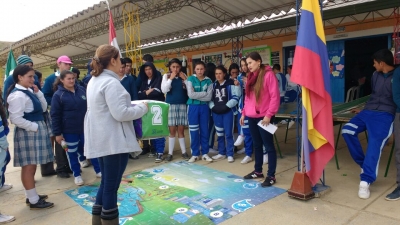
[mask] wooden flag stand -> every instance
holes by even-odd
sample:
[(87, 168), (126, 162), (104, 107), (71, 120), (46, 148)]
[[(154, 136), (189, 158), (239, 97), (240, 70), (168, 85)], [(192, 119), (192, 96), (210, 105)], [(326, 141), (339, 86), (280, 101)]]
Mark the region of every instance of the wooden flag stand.
[(291, 187), (288, 191), (288, 193), (289, 197), (290, 197), (302, 200), (307, 200), (311, 199), (315, 197), (315, 193), (312, 189), (311, 183), (308, 176), (307, 175), (304, 171), (304, 167), (303, 154), (304, 154), (303, 149), (303, 145), (302, 143), (301, 152), (301, 171), (296, 171), (294, 177), (292, 181)]

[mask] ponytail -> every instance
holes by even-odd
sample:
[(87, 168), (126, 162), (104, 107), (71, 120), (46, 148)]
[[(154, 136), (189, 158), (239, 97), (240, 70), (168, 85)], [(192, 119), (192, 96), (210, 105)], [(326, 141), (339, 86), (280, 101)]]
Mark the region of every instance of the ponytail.
[(91, 71), (91, 75), (95, 77), (99, 76), (110, 63), (112, 58), (117, 59), (120, 54), (117, 48), (114, 47), (108, 44), (105, 44), (98, 47), (90, 65), (90, 66), (93, 70)]
[(57, 78), (53, 84), (53, 90), (54, 92), (58, 90), (58, 86), (63, 83), (60, 81), (63, 80), (64, 80), (67, 75), (70, 74), (74, 75), (75, 76), (73, 72), (68, 70), (65, 70), (61, 72), (59, 77)]

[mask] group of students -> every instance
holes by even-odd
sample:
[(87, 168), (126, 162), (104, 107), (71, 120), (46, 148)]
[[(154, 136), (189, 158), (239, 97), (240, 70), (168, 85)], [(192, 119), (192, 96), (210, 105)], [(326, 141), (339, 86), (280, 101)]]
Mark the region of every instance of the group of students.
[[(183, 158), (193, 162), (200, 159), (208, 161), (226, 158), (233, 163), (234, 146), (233, 135), (235, 116), (240, 111), (238, 118), (240, 124), (252, 143), (248, 145), (247, 157), (251, 157), (253, 146), (255, 155), (255, 170), (243, 178), (248, 179), (264, 177), (262, 171), (264, 152), (268, 153), (268, 174), (261, 186), (269, 186), (275, 183), (276, 153), (271, 134), (260, 128), (257, 124), (260, 120), (264, 125), (272, 122), (280, 104), (278, 81), (271, 67), (263, 64), (260, 54), (254, 52), (241, 61), (242, 73), (235, 78), (234, 74), (239, 74), (239, 65), (233, 64), (229, 70), (230, 78), (225, 67), (218, 66), (206, 76), (206, 66), (204, 62), (197, 62), (194, 68), (195, 74), (188, 77), (182, 70), (181, 60), (173, 59), (169, 62), (169, 72), (163, 76), (157, 71), (152, 62), (146, 62), (140, 69), (138, 77), (126, 73), (124, 69), (130, 61), (120, 59), (116, 49), (108, 44), (99, 47), (90, 63), (91, 73), (81, 82), (77, 82), (76, 75), (71, 70), (72, 61), (66, 56), (59, 57), (57, 63), (59, 70), (47, 78), (41, 91), (40, 85), (35, 77), (32, 60), (24, 54), (17, 59), (18, 65), (12, 73), (12, 84), (6, 91), (0, 109), (2, 123), (0, 127), (0, 156), (5, 158), (1, 165), (2, 171), (1, 176), (2, 182), (1, 191), (7, 190), (13, 186), (4, 183), (4, 172), (10, 158), (6, 136), (8, 132), (7, 111), (10, 121), (15, 125), (14, 150), (14, 166), (22, 167), (21, 178), (25, 191), (27, 205), (32, 209), (41, 209), (53, 207), (53, 203), (46, 201), (48, 195), (39, 195), (36, 190), (34, 177), (37, 165), (52, 165), (54, 158), (53, 147), (55, 150), (56, 170), (51, 166), (53, 171), (42, 167), (42, 176), (55, 175), (66, 179), (72, 171), (76, 185), (83, 185), (79, 163), (86, 163), (86, 157), (90, 158), (97, 177), (101, 178), (101, 184), (93, 211), (93, 219), (113, 221), (118, 216), (116, 204), (116, 190), (131, 152), (142, 152), (136, 140), (132, 120), (140, 118), (147, 112), (147, 104), (141, 104), (131, 107), (130, 100), (152, 100), (165, 101), (170, 104), (168, 119), (170, 134), (167, 160), (171, 160), (177, 132)], [(209, 140), (211, 128), (209, 124), (212, 119), (218, 139), (218, 154), (212, 157), (208, 156), (210, 148)], [(150, 141), (156, 152), (156, 162), (162, 161), (166, 139), (161, 138)], [(187, 154), (184, 137), (184, 127), (189, 125), (191, 157)], [(102, 138), (111, 129), (119, 132), (111, 132), (113, 137)], [(108, 105), (106, 113), (103, 105)], [(109, 121), (105, 125), (100, 121)]]
[[(101, 178), (101, 182), (92, 211), (93, 224), (118, 224), (117, 190), (130, 155), (134, 157), (143, 152), (137, 141), (132, 121), (141, 117), (148, 111), (147, 104), (143, 103), (131, 107), (131, 100), (156, 100), (169, 102), (168, 124), (170, 133), (167, 160), (171, 161), (177, 132), (182, 157), (192, 162), (199, 160), (211, 161), (227, 158), (228, 162), (234, 162), (234, 145), (233, 133), (235, 121), (239, 123), (238, 131), (245, 136), (236, 142), (245, 142), (245, 157), (241, 163), (250, 162), (253, 151), (255, 161), (254, 170), (245, 176), (244, 179), (264, 178), (263, 168), (264, 158), (268, 158), (268, 170), (261, 186), (266, 187), (273, 185), (276, 181), (277, 156), (272, 135), (259, 126), (274, 123), (274, 116), (285, 99), (294, 99), (298, 97), (297, 85), (292, 87), (296, 94), (292, 96), (287, 88), (291, 77), (280, 76), (278, 66), (271, 67), (262, 63), (262, 57), (256, 52), (250, 53), (246, 58), (241, 60), (241, 74), (238, 64), (232, 64), (228, 70), (221, 65), (209, 70), (204, 62), (195, 63), (193, 76), (187, 76), (183, 71), (181, 61), (175, 58), (168, 63), (169, 72), (161, 76), (154, 66), (151, 58), (141, 66), (138, 77), (127, 73), (132, 65), (129, 59), (121, 60), (117, 49), (110, 45), (102, 45), (97, 49), (95, 57), (90, 62), (91, 73), (81, 83), (76, 81), (76, 76), (70, 69), (72, 62), (67, 56), (58, 57), (57, 63), (59, 70), (46, 79), (42, 92), (36, 78), (32, 60), (27, 56), (23, 55), (17, 58), (18, 65), (12, 73), (12, 81), (7, 89), (0, 105), (0, 154), (1, 182), (0, 191), (8, 190), (12, 185), (5, 184), (4, 173), (10, 158), (6, 136), (9, 131), (7, 117), (7, 111), (10, 121), (15, 124), (14, 145), (14, 166), (22, 167), (21, 178), (25, 191), (26, 203), (32, 209), (52, 208), (54, 204), (46, 201), (48, 195), (39, 195), (36, 190), (34, 177), (37, 163), (43, 165), (42, 172), (44, 176), (57, 174), (61, 177), (69, 177), (67, 170), (72, 170), (76, 185), (84, 185), (80, 173), (80, 162), (86, 162), (86, 157), (90, 159), (97, 177)], [(382, 49), (373, 56), (376, 71), (372, 77), (372, 94), (364, 109), (343, 127), (342, 133), (349, 147), (350, 153), (361, 168), (359, 196), (364, 199), (369, 197), (369, 185), (375, 181), (381, 152), (384, 144), (392, 133), (394, 120), (396, 142), (400, 143), (399, 119), (400, 97), (398, 88), (391, 88), (400, 83), (400, 68), (394, 68), (392, 52)], [(156, 163), (164, 160), (165, 138), (161, 138), (150, 141), (156, 152)], [(356, 135), (365, 130), (371, 133), (365, 157)], [(213, 127), (217, 135), (218, 154), (210, 157), (210, 138), (213, 134)], [(191, 158), (186, 151), (184, 132), (185, 126), (189, 126)], [(54, 159), (52, 141), (54, 140), (57, 167), (56, 171), (43, 171)], [(385, 198), (390, 201), (400, 199), (400, 188), (398, 187)], [(400, 185), (400, 147), (396, 147), (396, 155), (398, 174), (397, 181)], [(63, 164), (62, 153), (67, 158), (67, 164)], [(1, 214), (0, 219), (13, 219)], [(46, 112), (51, 104), (50, 115)], [(58, 145), (62, 151), (56, 150)]]

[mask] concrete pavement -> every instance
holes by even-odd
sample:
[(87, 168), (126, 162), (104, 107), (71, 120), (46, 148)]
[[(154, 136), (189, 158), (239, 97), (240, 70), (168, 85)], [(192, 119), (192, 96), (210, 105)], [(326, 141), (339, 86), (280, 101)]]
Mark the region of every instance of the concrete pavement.
[[(392, 141), (385, 148), (381, 158), (379, 175), (377, 181), (370, 187), (371, 193), (371, 198), (367, 200), (359, 199), (357, 195), (358, 191), (360, 169), (351, 159), (344, 140), (340, 138), (338, 153), (339, 161), (341, 169), (337, 171), (334, 157), (326, 167), (326, 183), (331, 187), (332, 191), (321, 197), (305, 202), (289, 198), (286, 193), (261, 204), (222, 223), (222, 225), (245, 224), (339, 224), (363, 225), (368, 224), (400, 224), (400, 201), (387, 201), (383, 198), (394, 189), (396, 185), (395, 181), (396, 173), (393, 158), (388, 177), (384, 178), (384, 174), (391, 146)], [(15, 186), (8, 191), (0, 193), (0, 209), (2, 213), (15, 216), (17, 220), (9, 224), (55, 224), (59, 225), (70, 224), (91, 224), (91, 215), (84, 210), (62, 192), (66, 190), (76, 188), (73, 178), (61, 179), (54, 176), (45, 178), (41, 177), (39, 167), (36, 176), (36, 187), (39, 193), (49, 195), (49, 201), (55, 203), (55, 207), (45, 210), (30, 210), (25, 204), (25, 197), (22, 184), (20, 180), (20, 167), (15, 167), (11, 161), (7, 168), (6, 177), (6, 183), (11, 183)], [(278, 158), (277, 181), (276, 186), (286, 189), (290, 188), (291, 182), (297, 167), (295, 129), (290, 130), (287, 144), (283, 143), (285, 131), (285, 127), (281, 126), (277, 132), (279, 142), (284, 158)], [(228, 172), (242, 176), (253, 170), (254, 162), (247, 164), (239, 164), (244, 155), (235, 155), (235, 163), (229, 163), (225, 160), (209, 163), (202, 161), (195, 162), (215, 169)], [(156, 166), (154, 159), (142, 155), (139, 160), (129, 160), (128, 166), (125, 173), (136, 171)], [(92, 167), (83, 168), (82, 176), (86, 184), (96, 181), (95, 174)], [(179, 145), (175, 145), (174, 160), (181, 160)], [(11, 132), (8, 138), (12, 155), (13, 143), (13, 135)], [(360, 135), (363, 145), (366, 146), (365, 135)], [(186, 137), (188, 150), (189, 149), (188, 136)], [(335, 127), (336, 134), (339, 127)]]

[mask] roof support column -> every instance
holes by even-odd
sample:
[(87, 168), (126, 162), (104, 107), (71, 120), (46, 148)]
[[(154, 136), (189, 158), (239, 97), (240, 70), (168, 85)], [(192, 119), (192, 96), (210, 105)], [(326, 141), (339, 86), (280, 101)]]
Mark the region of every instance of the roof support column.
[(232, 57), (231, 59), (232, 63), (237, 63), (239, 66), (240, 62), (240, 58), (242, 57), (243, 43), (243, 36), (240, 36), (232, 38)]

